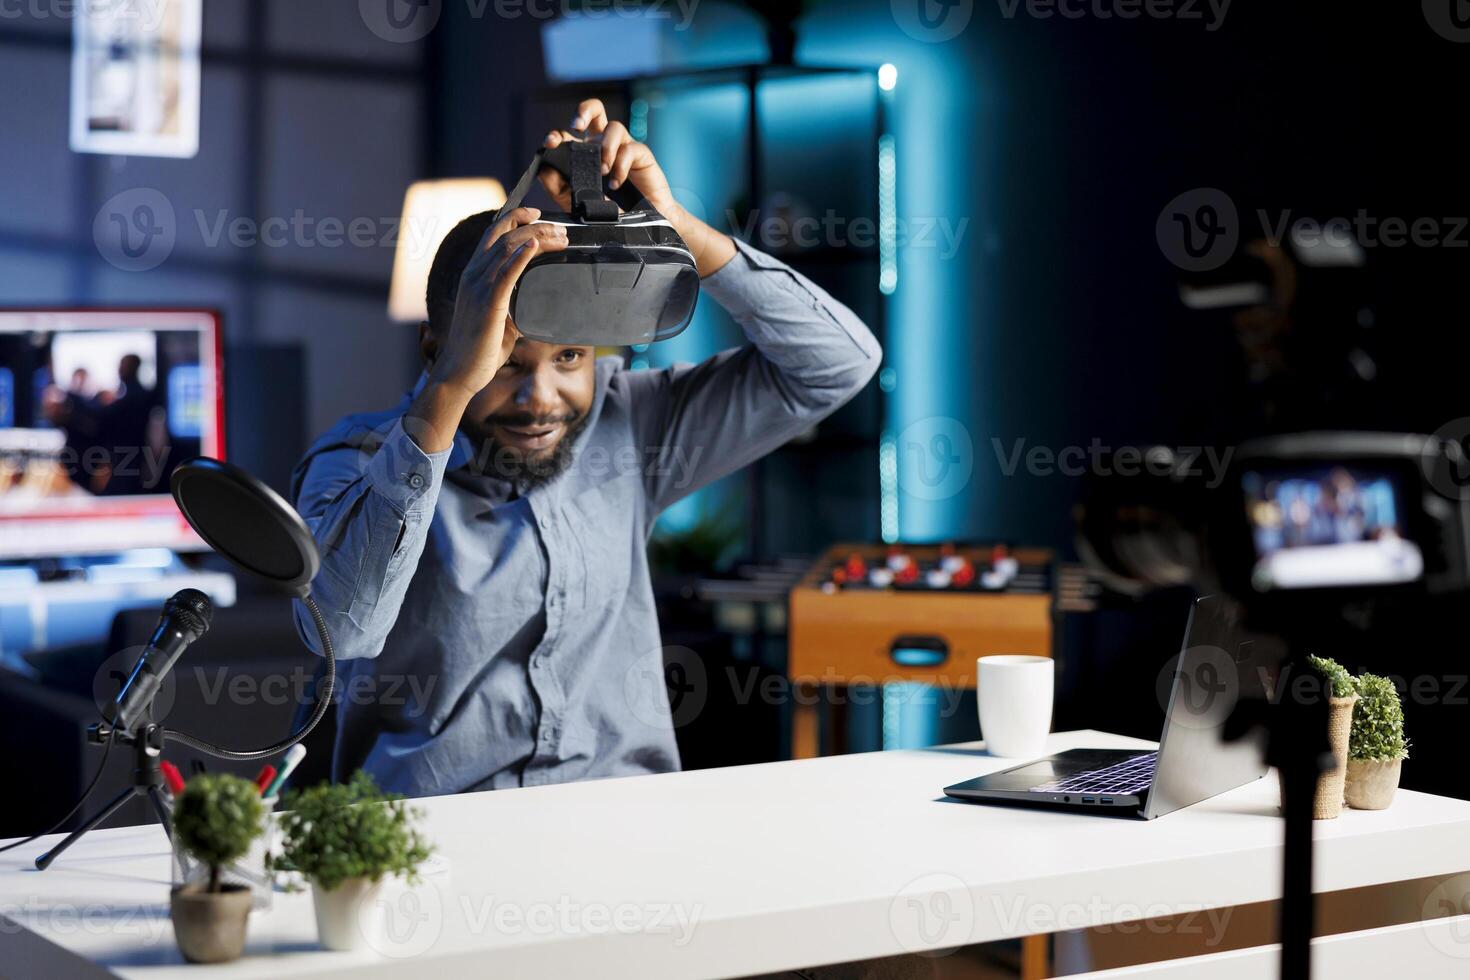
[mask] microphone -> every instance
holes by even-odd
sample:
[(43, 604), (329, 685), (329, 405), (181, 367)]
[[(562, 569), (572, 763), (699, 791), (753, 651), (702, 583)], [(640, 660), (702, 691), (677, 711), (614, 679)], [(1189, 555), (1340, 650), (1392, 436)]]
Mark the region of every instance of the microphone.
[(207, 595), (196, 589), (183, 589), (166, 601), (157, 627), (134, 668), (114, 702), (111, 721), (119, 730), (128, 731), (147, 713), (161, 682), (185, 649), (208, 631), (214, 607)]

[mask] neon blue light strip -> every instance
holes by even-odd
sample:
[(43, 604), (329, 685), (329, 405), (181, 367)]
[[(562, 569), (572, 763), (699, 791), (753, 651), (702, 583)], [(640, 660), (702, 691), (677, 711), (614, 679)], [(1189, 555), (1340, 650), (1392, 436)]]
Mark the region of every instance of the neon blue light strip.
[(630, 105), (628, 129), (633, 139), (640, 142), (646, 141), (648, 128), (648, 114), (649, 106), (647, 100), (640, 98), (635, 98)]
[(884, 134), (879, 138), (878, 152), (879, 213), (878, 218), (879, 234), (880, 290), (885, 296), (894, 294), (898, 281), (897, 241), (896, 230), (896, 161), (895, 142), (892, 134)]
[(880, 482), (880, 531), (883, 541), (891, 544), (899, 540), (899, 498), (898, 475), (898, 452), (895, 438), (891, 432), (885, 432), (881, 438), (879, 450)]
[(931, 685), (921, 682), (902, 681), (885, 684), (882, 688), (882, 749), (887, 750), (928, 747), (935, 744), (939, 736), (936, 689)]

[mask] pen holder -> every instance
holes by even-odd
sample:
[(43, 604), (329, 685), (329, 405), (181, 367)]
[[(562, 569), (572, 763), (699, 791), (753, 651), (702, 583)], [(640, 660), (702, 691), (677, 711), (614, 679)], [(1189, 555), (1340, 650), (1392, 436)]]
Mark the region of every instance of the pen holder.
[[(223, 883), (244, 886), (250, 888), (253, 910), (269, 911), (273, 906), (274, 877), (265, 864), (267, 855), (278, 847), (279, 827), (275, 811), (278, 797), (262, 799), (267, 811), (262, 834), (253, 841), (249, 850), (240, 860), (222, 868), (221, 879)], [(173, 885), (179, 885), (207, 881), (208, 868), (184, 852), (175, 841), (172, 850), (172, 867)]]

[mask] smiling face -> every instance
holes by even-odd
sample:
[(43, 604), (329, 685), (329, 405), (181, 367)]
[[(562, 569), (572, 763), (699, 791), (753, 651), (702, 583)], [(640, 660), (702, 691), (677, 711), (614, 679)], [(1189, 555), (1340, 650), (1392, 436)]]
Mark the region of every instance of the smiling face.
[(512, 354), (489, 385), (470, 401), (465, 417), (465, 429), (527, 459), (546, 458), (577, 426), (591, 408), (595, 382), (595, 352), (593, 347), (551, 344), (520, 338)]
[[(488, 385), (470, 400), (459, 428), (474, 441), (477, 469), (510, 480), (524, 490), (554, 478), (569, 465), (571, 444), (590, 412), (595, 390), (595, 348), (588, 346), (543, 343), (520, 337), (510, 357)], [(452, 229), (438, 248), (428, 279), (426, 298), (429, 320), (420, 324), (419, 351), (426, 367), (433, 363), (438, 353), (438, 338), (452, 328), (459, 280), (494, 218), (493, 211), (467, 217)]]
[(570, 460), (571, 443), (584, 422), (592, 404), (595, 388), (595, 352), (593, 347), (549, 344), (520, 338), (512, 354), (488, 386), (481, 390), (469, 403), (460, 427), (476, 443), (476, 458), (484, 461), (484, 469), (526, 488), (546, 482), (563, 471)]

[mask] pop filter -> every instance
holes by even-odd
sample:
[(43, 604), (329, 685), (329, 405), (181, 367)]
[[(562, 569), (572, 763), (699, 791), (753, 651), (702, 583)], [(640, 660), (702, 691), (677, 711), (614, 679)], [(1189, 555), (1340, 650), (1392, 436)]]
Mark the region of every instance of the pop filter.
[(270, 581), (287, 591), (304, 597), (321, 563), (315, 540), (299, 514), (266, 484), (239, 467), (212, 458), (198, 457), (176, 466), (171, 479), (172, 493), (182, 513), (194, 530), (217, 552), (243, 570)]
[(308, 589), (320, 566), (320, 556), (312, 533), (296, 511), (264, 483), (241, 468), (207, 457), (197, 457), (176, 466), (171, 478), (172, 495), (190, 526), (217, 552), (239, 568), (268, 581), (301, 599), (316, 625), (325, 662), (315, 708), (302, 727), (285, 740), (262, 748), (244, 751), (228, 749), (180, 731), (166, 730), (164, 737), (223, 758), (246, 760), (275, 756), (303, 738), (321, 721), (331, 701), (335, 683), (335, 654), (325, 619)]

